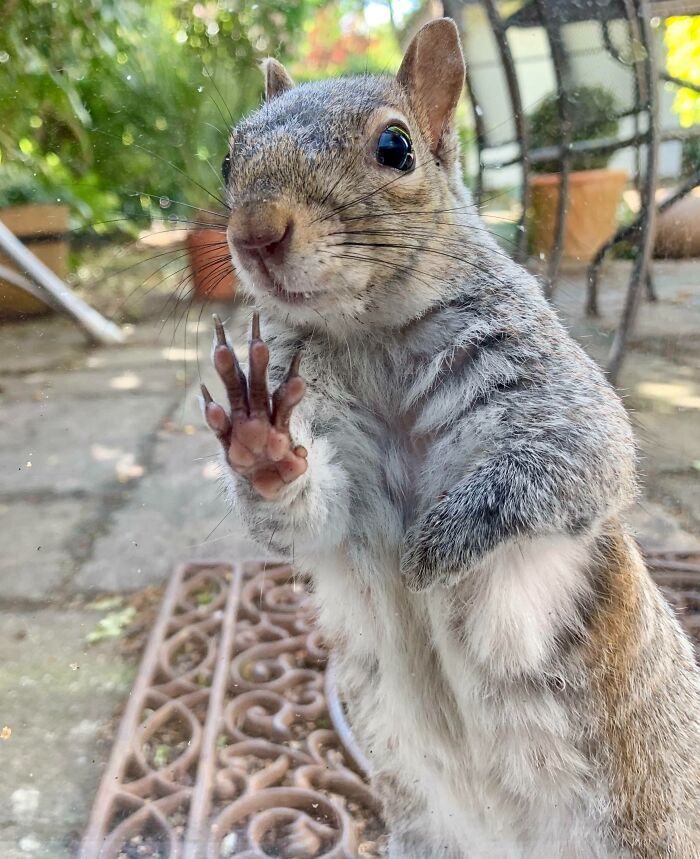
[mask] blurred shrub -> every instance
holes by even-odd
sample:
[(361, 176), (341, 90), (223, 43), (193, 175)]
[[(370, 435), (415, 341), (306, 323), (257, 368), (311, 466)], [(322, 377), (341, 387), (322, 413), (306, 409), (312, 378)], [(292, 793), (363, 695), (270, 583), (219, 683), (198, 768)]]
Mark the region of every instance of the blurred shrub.
[[(617, 107), (616, 100), (613, 94), (601, 86), (582, 86), (569, 95), (569, 115), (572, 120), (572, 141), (581, 141), (615, 137), (618, 131)], [(558, 96), (555, 92), (542, 101), (529, 117), (530, 141), (531, 148), (541, 148), (561, 145), (562, 137), (562, 125), (559, 113)], [(606, 167), (612, 154), (583, 153), (574, 156), (572, 163), (572, 170), (586, 170)], [(533, 165), (532, 169), (538, 172), (555, 173), (561, 170), (559, 158)]]
[(290, 67), (296, 80), (300, 82), (344, 74), (361, 74), (366, 73), (383, 74), (397, 70), (402, 56), (398, 41), (402, 36), (395, 24), (385, 23), (368, 27), (363, 14), (363, 5), (349, 0), (339, 0), (335, 2), (326, 3), (307, 19), (303, 29), (303, 37), (300, 43), (296, 61)]
[(227, 126), (259, 101), (262, 82), (255, 61), (268, 53), (284, 58), (315, 0), (275, 0), (259, 3), (243, 0), (197, 3), (188, 0), (72, 0), (9, 1), (4, 4), (0, 40), (0, 172), (12, 163), (35, 188), (72, 204), (76, 225), (93, 224), (97, 231), (120, 227), (124, 216), (138, 221), (170, 206), (170, 199), (205, 208), (219, 207), (212, 195), (220, 192), (219, 166), (227, 145)]
[[(667, 69), (669, 74), (700, 86), (700, 16), (679, 16), (667, 19), (665, 30), (665, 43), (667, 51)], [(700, 94), (688, 88), (681, 87), (677, 90), (673, 107), (679, 118), (680, 126), (688, 128), (700, 124)], [(700, 170), (700, 129), (698, 129), (698, 137), (684, 140), (682, 150), (682, 171), (684, 175), (690, 175)]]
[[(664, 36), (667, 53), (667, 70), (670, 75), (700, 86), (700, 16), (679, 16), (667, 19)], [(700, 94), (688, 88), (679, 88), (676, 94), (673, 107), (679, 118), (681, 126), (688, 127), (700, 123)]]
[(0, 207), (17, 206), (30, 203), (37, 203), (53, 201), (54, 197), (43, 185), (26, 170), (18, 169), (16, 165), (7, 165), (0, 173)]

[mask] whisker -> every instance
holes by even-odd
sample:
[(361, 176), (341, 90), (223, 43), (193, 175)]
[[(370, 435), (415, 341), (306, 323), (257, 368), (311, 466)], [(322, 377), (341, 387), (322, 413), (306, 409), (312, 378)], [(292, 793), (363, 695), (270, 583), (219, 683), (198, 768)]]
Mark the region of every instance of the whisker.
[[(228, 210), (230, 208), (226, 203), (200, 183), (195, 180), (185, 171), (172, 162), (137, 143), (130, 144), (135, 148), (140, 150), (152, 157), (157, 159), (168, 166), (173, 169), (217, 202)], [(119, 141), (122, 139), (117, 136), (112, 134), (101, 129), (95, 128), (95, 132)]]
[[(178, 205), (217, 217), (221, 217), (221, 213), (206, 209), (174, 199), (166, 195), (166, 199), (170, 202)], [(130, 196), (144, 196), (153, 199), (163, 199), (163, 195), (158, 195), (140, 191), (135, 191), (130, 194)]]
[[(181, 250), (177, 257), (167, 261), (157, 268), (143, 280), (130, 290), (117, 307), (117, 309), (121, 309), (125, 307), (127, 303), (137, 292), (145, 287), (151, 279), (156, 277), (161, 274), (166, 267), (180, 261), (188, 255), (188, 250)], [(131, 269), (150, 261), (157, 257), (153, 257), (148, 260), (141, 260), (137, 263), (111, 275), (107, 278), (107, 282), (113, 277), (117, 275), (123, 275)], [(170, 278), (177, 275), (183, 269), (179, 269), (164, 276), (161, 282), (164, 283)], [(144, 297), (158, 287), (159, 283), (155, 283), (153, 286), (148, 288), (143, 294)]]
[(219, 170), (214, 167), (209, 159), (205, 159), (207, 164), (214, 175), (224, 194), (226, 193), (226, 188), (223, 182), (223, 178)]
[[(140, 260), (133, 264), (110, 274), (105, 280), (108, 281), (115, 277), (122, 276), (129, 271), (143, 265), (149, 263), (162, 256), (167, 256), (173, 254), (177, 254), (150, 273), (147, 278), (133, 288), (127, 295), (118, 307), (123, 307), (126, 302), (140, 289), (152, 279), (162, 272), (170, 265), (182, 260), (189, 255), (189, 249), (174, 248), (173, 249), (157, 254), (146, 259)], [(189, 262), (187, 265), (166, 274), (163, 278), (163, 283), (189, 267)], [(200, 245), (200, 248), (218, 248), (221, 244), (212, 242)], [(217, 257), (217, 262), (229, 257), (227, 256)], [(205, 267), (212, 261), (207, 261)], [(145, 294), (151, 291), (150, 289)]]
[[(324, 238), (349, 235), (358, 236), (384, 236), (404, 238), (405, 233), (387, 228), (383, 230), (378, 229), (368, 230), (353, 230), (339, 231), (326, 234)], [(416, 237), (431, 238), (442, 243), (461, 244), (461, 237), (444, 236), (437, 234), (428, 227), (411, 227), (410, 232), (410, 237)], [(469, 231), (481, 231), (493, 235), (493, 232), (484, 227), (473, 227), (469, 226)], [(440, 222), (436, 226), (465, 226), (457, 223)], [(503, 240), (515, 245), (516, 244), (513, 240), (503, 237)], [(511, 258), (505, 254), (498, 251), (493, 251), (509, 259)]]
[[(210, 295), (229, 273), (231, 264), (230, 257), (213, 262), (204, 267), (207, 269), (207, 277), (212, 280), (212, 284), (206, 288), (204, 295), (206, 296)], [(189, 312), (196, 297), (196, 291), (194, 285), (191, 290), (192, 294), (192, 300), (177, 322), (173, 332), (173, 337), (175, 336), (179, 327)]]
[(209, 97), (216, 107), (223, 121), (225, 126), (235, 124), (234, 118), (216, 83), (214, 76), (212, 75), (203, 59), (200, 57), (203, 67), (219, 98), (221, 103), (224, 105), (229, 115), (228, 123), (219, 105), (209, 92)]
[[(182, 272), (182, 276), (178, 285), (166, 301), (163, 307), (162, 312), (167, 314), (162, 323), (160, 330), (161, 332), (171, 317), (168, 308), (172, 302), (172, 317), (176, 312), (176, 305), (191, 295), (193, 302), (196, 295), (196, 290), (194, 284), (195, 275), (188, 264), (178, 272), (174, 272), (172, 276)], [(221, 257), (208, 261), (199, 271), (205, 271), (209, 276), (218, 272), (219, 267), (230, 263), (230, 257)], [(171, 341), (171, 346), (174, 341), (177, 331), (190, 306), (187, 306), (175, 324)], [(211, 290), (208, 289), (206, 295)]]
[(231, 507), (226, 513), (217, 523), (207, 535), (201, 543), (197, 544), (193, 544), (194, 546), (206, 544), (209, 539), (212, 535), (233, 511)]
[[(322, 199), (318, 205), (322, 207), (332, 195), (340, 183), (347, 175), (347, 169), (344, 168), (340, 170), (339, 177)], [(354, 155), (349, 166), (352, 166), (361, 153), (359, 149)]]
[(473, 209), (471, 204), (465, 204), (465, 205), (446, 208), (442, 209), (422, 210), (410, 209), (412, 210), (385, 210), (369, 213), (365, 215), (360, 215), (349, 217), (339, 219), (344, 222), (390, 216), (417, 216), (436, 215)]
[(212, 123), (204, 122), (203, 125), (211, 128), (216, 131), (217, 131), (227, 142), (230, 136), (217, 126)]
[[(430, 273), (423, 272), (414, 267), (402, 266), (393, 262), (355, 253), (343, 253), (339, 254), (328, 251), (324, 251), (334, 258), (339, 259), (352, 259), (385, 266), (393, 269), (397, 271), (409, 271), (415, 276), (416, 273), (423, 275), (428, 278), (432, 277)], [(436, 292), (434, 281), (417, 278), (415, 278), (430, 290)]]
[(414, 245), (383, 243), (337, 242), (335, 246), (366, 247), (384, 249), (407, 250), (414, 250), (423, 253), (430, 253), (452, 259), (479, 271), (480, 273), (487, 274), (505, 286), (505, 282), (498, 278), (493, 272), (482, 268), (472, 261), (457, 255), (418, 245)]

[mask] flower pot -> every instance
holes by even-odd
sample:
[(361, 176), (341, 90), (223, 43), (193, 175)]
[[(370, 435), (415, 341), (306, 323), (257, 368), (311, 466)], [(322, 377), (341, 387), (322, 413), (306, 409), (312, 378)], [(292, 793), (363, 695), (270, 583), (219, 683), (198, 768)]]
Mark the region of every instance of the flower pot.
[(232, 300), (236, 294), (237, 280), (231, 260), (225, 232), (215, 228), (190, 229), (186, 240), (192, 274), (194, 294), (201, 300)]
[[(656, 256), (667, 258), (685, 258), (700, 257), (700, 188), (695, 188), (691, 193), (674, 204), (662, 214), (658, 216), (656, 230), (654, 252)], [(657, 195), (657, 203), (661, 201), (668, 192)]]
[[(29, 250), (60, 278), (64, 279), (68, 272), (69, 241), (68, 237), (69, 217), (69, 207), (58, 204), (29, 204), (0, 209), (0, 220), (26, 245)], [(0, 317), (11, 318), (45, 313), (50, 311), (47, 305), (15, 285), (0, 279)], [(0, 264), (23, 275), (27, 274), (6, 258), (0, 250)]]
[[(617, 223), (617, 213), (627, 179), (627, 173), (622, 170), (595, 169), (571, 172), (569, 179), (569, 199), (563, 246), (563, 259), (589, 262), (602, 244), (614, 233)], [(549, 255), (553, 245), (559, 200), (560, 174), (533, 175), (529, 181), (531, 200), (530, 235), (532, 252), (536, 255)]]

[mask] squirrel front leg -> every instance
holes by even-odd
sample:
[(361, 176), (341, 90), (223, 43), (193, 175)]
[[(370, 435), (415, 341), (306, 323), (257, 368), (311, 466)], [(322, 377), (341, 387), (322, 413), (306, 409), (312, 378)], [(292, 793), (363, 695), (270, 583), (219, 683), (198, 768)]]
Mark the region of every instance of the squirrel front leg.
[(311, 436), (313, 407), (305, 396), (306, 386), (299, 374), (300, 355), (295, 355), (285, 378), (270, 398), (267, 385), (268, 347), (260, 337), (259, 318), (255, 314), (249, 351), (249, 373), (247, 378), (239, 366), (234, 352), (229, 345), (221, 322), (216, 318), (217, 340), (213, 356), (214, 364), (225, 386), (229, 401), (229, 412), (213, 400), (206, 387), (202, 386), (205, 417), (209, 426), (222, 443), (229, 494), (252, 536), (267, 547), (284, 552), (293, 548), (322, 548), (336, 545), (344, 536), (347, 520), (347, 479), (327, 439)]
[(495, 451), (472, 470), (470, 474), (424, 513), (406, 534), (402, 549), (401, 570), (410, 589), (418, 591), (436, 584), (453, 585), (489, 552), (509, 540), (534, 538), (551, 534), (578, 533), (606, 512), (606, 500), (593, 474), (583, 475), (586, 457), (545, 444)]

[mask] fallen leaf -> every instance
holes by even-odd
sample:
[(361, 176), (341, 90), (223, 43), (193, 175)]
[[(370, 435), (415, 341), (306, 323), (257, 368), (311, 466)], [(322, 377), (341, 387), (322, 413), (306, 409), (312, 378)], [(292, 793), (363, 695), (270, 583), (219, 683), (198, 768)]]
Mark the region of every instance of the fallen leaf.
[(101, 619), (93, 630), (88, 634), (86, 639), (88, 643), (95, 643), (105, 639), (118, 638), (124, 631), (134, 620), (136, 616), (136, 609), (132, 606), (127, 606), (126, 608), (116, 611), (110, 613)]
[(160, 768), (164, 767), (169, 763), (171, 755), (171, 747), (160, 743), (155, 749), (153, 757), (153, 761), (156, 767)]
[(105, 596), (107, 597), (100, 598), (90, 603), (85, 607), (89, 610), (100, 611), (108, 611), (113, 610), (122, 606), (124, 601), (122, 596)]

